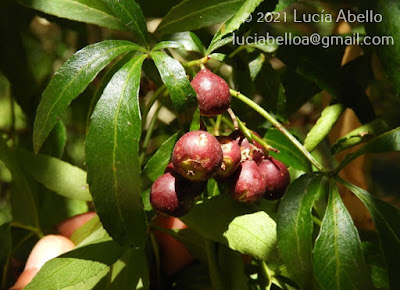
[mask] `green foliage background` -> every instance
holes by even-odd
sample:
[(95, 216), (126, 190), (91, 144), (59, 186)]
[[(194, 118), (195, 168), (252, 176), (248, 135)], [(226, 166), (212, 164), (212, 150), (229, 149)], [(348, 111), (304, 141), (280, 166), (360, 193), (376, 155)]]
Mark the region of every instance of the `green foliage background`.
[[(262, 289), (266, 288), (339, 289), (400, 289), (400, 252), (399, 179), (400, 123), (399, 72), (400, 60), (399, 3), (395, 1), (338, 1), (186, 0), (182, 1), (84, 0), (3, 0), (0, 4), (0, 265), (2, 271), (2, 288), (6, 289), (16, 282), (11, 260), (25, 260), (36, 240), (55, 231), (55, 226), (65, 218), (96, 209), (98, 216), (77, 230), (71, 238), (78, 248), (46, 263), (26, 289), (62, 289), (70, 287), (80, 289), (143, 289), (168, 287), (182, 289)], [(196, 94), (189, 81), (203, 65), (225, 78), (231, 87), (232, 109), (246, 128), (259, 132), (265, 142), (281, 152), (271, 154), (289, 167), (292, 182), (282, 200), (277, 202), (263, 200), (253, 204), (241, 204), (230, 198), (223, 183), (212, 179), (191, 212), (182, 219), (190, 228), (178, 231), (163, 230), (182, 242), (196, 259), (194, 263), (172, 277), (164, 277), (151, 269), (159, 266), (159, 254), (151, 229), (157, 228), (152, 219), (155, 214), (149, 202), (149, 187), (164, 171), (177, 138), (186, 131), (199, 129), (202, 121), (211, 133), (217, 128), (223, 136), (229, 134), (234, 126), (226, 113), (220, 118), (203, 118), (196, 110)], [(234, 46), (232, 34), (243, 36), (266, 33), (276, 36), (288, 31), (299, 36), (312, 34), (333, 35), (337, 33), (337, 23), (317, 23), (296, 26), (291, 20), (286, 23), (267, 23), (254, 20), (269, 12), (293, 14), (293, 9), (307, 13), (337, 13), (341, 8), (358, 14), (370, 10), (383, 15), (382, 23), (351, 23), (348, 31), (372, 36), (386, 35), (394, 37), (394, 45), (362, 47), (362, 54), (345, 65), (341, 64), (346, 47), (293, 46), (259, 43)], [(375, 231), (357, 229), (339, 193), (338, 184), (343, 185), (358, 197), (371, 214)], [(358, 157), (367, 154), (371, 157), (371, 167), (366, 174), (371, 176), (370, 193), (338, 177), (341, 170)], [(363, 125), (330, 144), (326, 138), (347, 107), (355, 112)], [(336, 157), (339, 152), (348, 153), (341, 163)], [(244, 263), (241, 255), (251, 255), (252, 262)], [(346, 150), (360, 144), (351, 154)], [(251, 14), (254, 21), (246, 21)]]

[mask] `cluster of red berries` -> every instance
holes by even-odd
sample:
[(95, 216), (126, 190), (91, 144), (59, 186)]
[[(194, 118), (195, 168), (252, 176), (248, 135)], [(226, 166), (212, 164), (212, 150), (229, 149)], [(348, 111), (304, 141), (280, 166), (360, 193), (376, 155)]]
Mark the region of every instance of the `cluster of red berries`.
[[(284, 164), (265, 153), (264, 147), (255, 141), (250, 142), (239, 132), (235, 131), (229, 136), (223, 136), (215, 137), (205, 131), (200, 130), (189, 132), (183, 135), (175, 145), (170, 163), (165, 170), (164, 174), (153, 183), (150, 194), (150, 201), (154, 210), (173, 216), (183, 216), (192, 208), (195, 198), (205, 190), (208, 179), (214, 178), (228, 184), (232, 197), (238, 201), (247, 202), (252, 202), (264, 197), (268, 199), (278, 199), (282, 197), (290, 181), (288, 170)], [(191, 83), (196, 92), (200, 113), (206, 116), (214, 116), (225, 112), (230, 107), (230, 94), (228, 84), (220, 77), (206, 69), (199, 72)]]
[(183, 216), (192, 208), (195, 197), (199, 195), (204, 191), (208, 179), (213, 177), (218, 180), (225, 182), (229, 187), (232, 197), (238, 201), (247, 202), (253, 202), (263, 197), (267, 199), (278, 199), (282, 197), (290, 181), (288, 170), (283, 163), (265, 154), (263, 147), (257, 142), (251, 143), (245, 138), (241, 136), (234, 138), (235, 133), (230, 136), (215, 137), (207, 132), (200, 130), (186, 133), (177, 142), (172, 153), (172, 161), (167, 167), (164, 174), (155, 181), (151, 189), (150, 200), (154, 210), (174, 216)]

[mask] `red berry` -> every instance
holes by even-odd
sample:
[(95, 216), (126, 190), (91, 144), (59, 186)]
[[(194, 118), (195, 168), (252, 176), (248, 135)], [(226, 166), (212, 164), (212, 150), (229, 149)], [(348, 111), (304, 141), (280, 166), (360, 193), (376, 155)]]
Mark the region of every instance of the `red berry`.
[[(261, 162), (261, 161), (265, 155), (265, 150), (263, 146), (254, 140), (253, 139), (253, 144), (248, 141), (247, 138), (243, 138), (240, 143), (239, 142), (242, 155), (242, 160), (248, 160), (246, 159), (254, 160), (257, 164)], [(261, 138), (256, 132), (252, 132), (256, 135)]]
[(241, 157), (241, 153), (239, 145), (236, 141), (229, 137), (223, 136), (216, 137), (221, 145), (223, 153), (223, 160), (221, 165), (216, 174), (216, 177), (225, 178), (233, 174), (240, 165)]
[(164, 171), (164, 173), (172, 172), (176, 172), (175, 168), (174, 167), (172, 162), (170, 162), (167, 166)]
[[(236, 130), (231, 133), (230, 137), (231, 137), (239, 144), (241, 152), (241, 159), (242, 161), (247, 160), (253, 160), (258, 164), (264, 158), (265, 154), (265, 148), (260, 144), (257, 141), (253, 140), (253, 143), (250, 143), (241, 131)], [(252, 133), (261, 138), (259, 134), (253, 131), (254, 132)]]
[(213, 116), (221, 114), (225, 112), (229, 108), (231, 99), (229, 87), (225, 80), (213, 73), (207, 69), (203, 69), (194, 77), (191, 83), (197, 95), (197, 100), (201, 115), (209, 116)]
[(266, 189), (264, 197), (270, 200), (280, 199), (285, 193), (286, 189), (290, 182), (290, 176), (286, 166), (281, 162), (277, 160), (270, 156), (266, 159), (262, 160), (258, 166), (263, 177), (264, 181), (266, 185)]
[(261, 198), (265, 191), (265, 184), (263, 178), (259, 169), (255, 161), (251, 160), (243, 161), (233, 177), (232, 188), (231, 193), (234, 199), (244, 202), (252, 202), (257, 200)]
[(191, 192), (190, 187), (187, 181), (181, 178), (180, 176), (170, 172), (168, 172), (161, 176), (153, 183), (150, 194), (150, 202), (154, 210), (173, 216), (177, 217), (182, 216), (188, 213), (192, 207), (194, 202), (194, 197)]
[(207, 185), (207, 181), (199, 182), (191, 182), (187, 180), (182, 178), (175, 169), (173, 164), (171, 161), (167, 166), (164, 172), (164, 173), (168, 173), (169, 172), (174, 174), (174, 176), (178, 177), (182, 179), (183, 179), (182, 182), (186, 182), (189, 185), (187, 185), (190, 192), (194, 197), (196, 197), (203, 193)]
[(172, 155), (172, 162), (177, 172), (187, 179), (194, 181), (205, 181), (214, 175), (222, 163), (223, 155), (222, 149), (217, 139), (212, 135), (205, 131), (198, 130), (200, 131), (191, 131), (182, 136), (175, 145)]

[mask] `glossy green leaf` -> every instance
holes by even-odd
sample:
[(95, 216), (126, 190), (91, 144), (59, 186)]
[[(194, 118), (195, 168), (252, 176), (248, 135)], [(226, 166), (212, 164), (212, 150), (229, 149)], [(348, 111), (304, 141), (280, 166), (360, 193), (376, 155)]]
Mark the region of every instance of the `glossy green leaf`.
[[(8, 130), (12, 125), (12, 121), (15, 117), (14, 123), (14, 127), (16, 130), (27, 129), (26, 118), (21, 108), (15, 100), (11, 96), (11, 85), (7, 78), (3, 75), (0, 70), (0, 116), (3, 116), (0, 119), (0, 128), (4, 130)], [(14, 108), (14, 112), (11, 109), (11, 103)], [(15, 91), (14, 86), (12, 91)], [(14, 117), (11, 115), (14, 113)]]
[(266, 53), (268, 53), (270, 54), (274, 52), (278, 49), (279, 45), (276, 43), (272, 44), (260, 42), (258, 43), (254, 43), (246, 45), (246, 47), (255, 48), (260, 50)]
[(363, 125), (347, 134), (335, 142), (331, 149), (332, 154), (336, 154), (346, 149), (351, 148), (363, 142), (367, 141), (384, 133), (400, 125), (400, 119), (397, 113), (396, 116), (383, 116), (380, 118), (378, 118), (371, 122)]
[(86, 47), (76, 53), (68, 60), (64, 63), (54, 76), (44, 92), (38, 108), (34, 126), (33, 140), (35, 152), (38, 152), (43, 143), (56, 123), (73, 99), (83, 92), (88, 85), (103, 68), (119, 55), (131, 50), (142, 50), (142, 48), (135, 44), (128, 41), (107, 40)]
[(87, 112), (86, 123), (86, 135), (90, 126), (91, 116), (93, 112), (95, 106), (102, 94), (105, 88), (115, 73), (125, 64), (133, 57), (136, 52), (137, 51), (131, 51), (119, 57), (119, 58), (115, 63), (111, 64), (107, 71), (105, 73), (94, 92), (89, 108)]
[(170, 40), (175, 41), (183, 45), (186, 51), (193, 51), (198, 52), (204, 55), (205, 49), (201, 41), (195, 33), (186, 31), (188, 32), (180, 32), (172, 34), (169, 38)]
[(383, 253), (389, 276), (391, 289), (396, 289), (400, 287), (400, 277), (398, 274), (398, 269), (400, 269), (400, 210), (376, 198), (363, 189), (358, 187), (343, 180), (338, 180), (343, 184), (357, 196), (364, 204), (370, 212), (379, 236), (380, 245)]
[(314, 150), (323, 139), (327, 136), (342, 114), (346, 108), (341, 104), (335, 104), (327, 107), (323, 110), (320, 117), (307, 135), (304, 143), (304, 147), (310, 152)]
[(197, 108), (194, 113), (192, 121), (190, 127), (190, 131), (200, 130), (201, 125), (199, 124), (202, 122), (199, 108)]
[(113, 77), (105, 89), (94, 111), (86, 142), (86, 159), (88, 171), (88, 181), (97, 212), (106, 230), (114, 240), (121, 244), (132, 244), (136, 246), (143, 246), (147, 235), (147, 224), (141, 199), (141, 171), (139, 157), (139, 143), (141, 135), (141, 119), (138, 96), (139, 90), (142, 64), (146, 56), (138, 55), (122, 67)]
[(212, 59), (213, 59), (223, 62), (226, 58), (228, 56), (222, 53), (213, 53), (208, 56)]
[(179, 132), (174, 134), (164, 142), (156, 152), (149, 160), (145, 166), (143, 170), (143, 176), (146, 176), (153, 183), (158, 177), (162, 175), (166, 167), (170, 161), (172, 151), (174, 147), (178, 137)]
[(323, 289), (371, 289), (371, 284), (361, 248), (361, 243), (359, 235), (350, 215), (344, 205), (335, 184), (331, 182), (330, 194), (328, 203), (324, 218), (322, 222), (320, 232), (316, 240), (313, 255), (313, 266), (315, 278)]
[(204, 27), (210, 26), (214, 24), (220, 23), (225, 21), (235, 14), (245, 0), (206, 0), (202, 1), (190, 0), (185, 0), (180, 3), (171, 9), (169, 13), (165, 16), (157, 28), (156, 32), (165, 34), (166, 33), (194, 30)]
[(86, 172), (79, 168), (59, 159), (45, 155), (40, 154), (36, 155), (30, 152), (23, 150), (18, 150), (18, 159), (24, 170), (28, 173), (37, 181), (42, 184), (47, 188), (61, 195), (72, 199), (88, 201), (92, 199), (86, 182)]
[(278, 213), (277, 231), (279, 251), (288, 271), (296, 282), (304, 289), (311, 289), (313, 285), (312, 254), (312, 238), (313, 230), (312, 211), (314, 203), (318, 196), (326, 190), (325, 185), (327, 180), (323, 176), (314, 174), (306, 174), (297, 179), (290, 185), (280, 203)]
[[(360, 2), (361, 7), (374, 12), (375, 15), (380, 14), (383, 20), (381, 21), (371, 21), (370, 23), (366, 23), (366, 29), (368, 34), (372, 36), (391, 37), (393, 39), (388, 39), (386, 44), (376, 46), (377, 53), (389, 79), (392, 81), (394, 88), (398, 95), (400, 94), (400, 73), (398, 69), (400, 65), (400, 56), (398, 53), (400, 46), (399, 42), (400, 34), (398, 27), (400, 25), (400, 21), (398, 16), (400, 12), (400, 3), (395, 0), (368, 0)], [(361, 13), (365, 13), (365, 11), (361, 11)]]
[(99, 217), (96, 215), (88, 221), (83, 225), (74, 231), (70, 238), (74, 243), (75, 245), (80, 246), (81, 246), (92, 243), (94, 241), (98, 240), (105, 239), (110, 236), (108, 236), (108, 235), (102, 226)]
[(375, 138), (368, 142), (362, 147), (353, 153), (346, 156), (346, 157), (338, 167), (338, 171), (339, 170), (355, 159), (364, 154), (373, 153), (382, 153), (387, 152), (400, 151), (400, 127), (387, 132)]
[(196, 94), (189, 81), (187, 77), (184, 69), (180, 63), (176, 60), (164, 53), (159, 51), (155, 51), (151, 53), (152, 59), (157, 67), (163, 81), (168, 89), (171, 99), (177, 112), (180, 114), (181, 118), (185, 119), (184, 115), (190, 118), (197, 104)]
[(180, 219), (190, 228), (196, 231), (202, 236), (207, 239), (227, 245), (232, 249), (265, 261), (273, 261), (277, 259), (277, 248), (276, 223), (263, 211), (258, 211), (250, 205), (240, 203), (225, 195), (221, 195), (204, 200), (199, 203), (185, 216)]
[(216, 196), (221, 194), (221, 191), (219, 187), (218, 182), (214, 179), (209, 179), (207, 183), (207, 195), (210, 196)]
[(284, 163), (288, 166), (292, 166), (293, 168), (307, 172), (311, 170), (311, 167), (309, 162), (299, 150), (280, 132), (274, 128), (270, 128), (264, 138), (269, 145), (279, 150), (281, 153), (270, 152), (271, 155)]
[(215, 35), (211, 43), (215, 43), (214, 42), (219, 40), (225, 36), (233, 32), (239, 28), (245, 21), (248, 17), (257, 7), (263, 0), (245, 0), (240, 7), (236, 12), (234, 16), (227, 21), (221, 27)]
[(224, 38), (219, 40), (213, 41), (210, 44), (206, 52), (206, 54), (209, 54), (214, 51), (221, 47), (222, 47), (228, 44), (232, 44), (233, 38), (234, 37), (226, 37)]
[(121, 256), (124, 250), (111, 240), (92, 244), (77, 248), (45, 263), (45, 264), (31, 282), (23, 289), (62, 289), (68, 287), (75, 286), (79, 288), (78, 286), (82, 287), (84, 281), (95, 277), (110, 265), (117, 261)]
[(146, 17), (153, 18), (161, 18), (168, 13), (168, 11), (172, 9), (172, 7), (176, 5), (183, 0), (171, 0), (167, 1), (159, 0), (152, 1), (144, 0), (136, 0), (136, 1), (140, 6), (141, 7), (143, 12), (146, 16)]
[(249, 71), (252, 82), (253, 81), (255, 80), (261, 71), (262, 68), (265, 62), (265, 55), (263, 54), (259, 54), (256, 58), (250, 61), (248, 65), (249, 67)]
[(364, 255), (370, 274), (374, 289), (390, 289), (388, 274), (385, 264), (383, 255), (381, 253), (381, 249), (379, 241), (372, 241), (362, 242), (362, 247)]
[(185, 46), (182, 44), (176, 41), (162, 41), (153, 47), (152, 51), (162, 50), (165, 49), (170, 48), (174, 48), (185, 49)]
[(35, 200), (34, 191), (29, 180), (18, 163), (17, 154), (18, 153), (8, 147), (4, 139), (0, 135), (0, 160), (2, 160), (12, 175), (12, 191), (11, 198), (13, 217), (13, 221), (22, 225), (31, 227), (38, 230), (40, 228), (37, 204)]
[(105, 1), (109, 7), (114, 13), (124, 24), (129, 30), (133, 32), (146, 47), (149, 47), (149, 36), (147, 30), (146, 21), (142, 11), (138, 4), (133, 0), (117, 0), (119, 1), (111, 0), (105, 0)]
[[(112, 265), (111, 281), (109, 287), (111, 289), (135, 289), (138, 284), (140, 279), (146, 281), (146, 284), (148, 284), (148, 271), (147, 258), (145, 253), (143, 249), (128, 248), (122, 257)], [(148, 285), (146, 285), (145, 289), (148, 289)]]
[(41, 148), (41, 153), (47, 155), (58, 158), (62, 158), (65, 148), (67, 140), (67, 130), (62, 120), (58, 120), (58, 121), (43, 144)]
[(18, 2), (26, 6), (61, 18), (65, 18), (77, 21), (95, 24), (102, 26), (120, 30), (126, 30), (125, 26), (121, 22), (112, 12), (102, 0), (18, 0)]

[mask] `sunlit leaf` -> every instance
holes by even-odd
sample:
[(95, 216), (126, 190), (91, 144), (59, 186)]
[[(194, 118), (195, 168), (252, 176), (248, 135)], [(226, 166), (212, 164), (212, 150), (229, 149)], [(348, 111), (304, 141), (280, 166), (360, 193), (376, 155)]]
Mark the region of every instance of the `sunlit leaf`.
[(170, 33), (183, 31), (194, 30), (222, 22), (230, 18), (239, 8), (244, 1), (245, 0), (205, 0), (201, 1), (191, 0), (185, 0), (180, 3), (171, 9), (167, 15), (163, 19), (157, 28), (156, 32), (161, 33)]
[(146, 56), (138, 55), (122, 67), (113, 77), (105, 89), (94, 111), (86, 142), (86, 148), (88, 175), (88, 181), (97, 212), (104, 227), (113, 239), (121, 244), (132, 244), (136, 246), (143, 246), (146, 239), (147, 224), (141, 199), (141, 171), (139, 157), (139, 143), (141, 135), (141, 118), (138, 97), (142, 64)]
[(224, 195), (221, 195), (205, 200), (198, 204), (185, 216), (181, 218), (189, 227), (201, 234), (204, 238), (227, 245), (232, 249), (242, 253), (251, 255), (256, 258), (267, 261), (274, 261), (277, 257), (277, 250), (276, 223), (263, 211), (258, 211), (254, 208), (248, 205), (239, 203), (228, 196)]
[(143, 176), (146, 176), (150, 181), (154, 182), (158, 177), (162, 175), (166, 167), (170, 161), (172, 151), (176, 142), (178, 136), (178, 132), (166, 140), (149, 160), (145, 166), (143, 170)]
[(45, 263), (38, 273), (25, 289), (61, 289), (72, 286), (83, 286), (83, 281), (93, 278), (99, 280), (103, 277), (102, 271), (107, 269), (107, 266), (111, 265), (121, 257), (123, 249), (114, 242), (110, 240), (96, 243), (77, 248)]
[(341, 104), (335, 104), (325, 108), (322, 112), (320, 117), (307, 135), (307, 136), (304, 142), (304, 146), (309, 152), (313, 151), (318, 145), (329, 133), (344, 111), (345, 107)]
[(313, 230), (312, 211), (314, 203), (318, 196), (326, 190), (325, 185), (327, 180), (323, 176), (314, 174), (307, 174), (295, 180), (288, 188), (279, 206), (277, 227), (278, 239), (278, 245), (281, 256), (294, 280), (304, 289), (308, 289), (313, 286), (312, 253), (312, 236)]
[(197, 104), (196, 93), (192, 87), (184, 69), (180, 63), (176, 60), (164, 53), (159, 51), (152, 51), (151, 56), (157, 67), (163, 81), (168, 89), (172, 101), (176, 110), (181, 117), (183, 123), (187, 122), (191, 118)]
[(117, 18), (102, 0), (18, 0), (18, 2), (24, 5), (35, 9), (58, 17), (65, 18), (77, 21), (95, 24), (102, 26), (120, 30), (124, 30), (126, 29), (122, 22)]
[(86, 182), (86, 172), (79, 168), (59, 159), (45, 155), (40, 154), (36, 155), (30, 152), (23, 150), (18, 150), (18, 158), (23, 168), (27, 172), (36, 180), (41, 183), (47, 188), (63, 196), (73, 199), (90, 201), (92, 199)]
[(141, 43), (148, 47), (149, 38), (147, 30), (145, 18), (142, 11), (139, 6), (135, 1), (131, 0), (117, 0), (119, 1), (111, 0), (104, 0), (114, 13), (124, 24), (128, 29), (135, 33), (135, 34), (139, 39)]
[(44, 92), (36, 114), (33, 137), (34, 148), (35, 152), (38, 152), (43, 143), (56, 123), (70, 103), (74, 99), (82, 92), (101, 70), (117, 56), (131, 50), (142, 50), (142, 48), (135, 44), (128, 41), (106, 40), (86, 47), (76, 53), (68, 60), (61, 67), (54, 76)]
[(347, 155), (338, 168), (340, 169), (344, 167), (349, 163), (360, 156), (364, 154), (373, 153), (382, 153), (387, 152), (400, 151), (400, 126), (379, 136), (366, 143), (365, 145), (353, 153)]
[(263, 0), (245, 0), (237, 11), (234, 16), (224, 23), (216, 34), (215, 34), (211, 44), (219, 40), (225, 36), (226, 35), (231, 33), (239, 28), (245, 21), (248, 17), (257, 7), (262, 1)]
[(396, 289), (400, 284), (400, 278), (398, 274), (398, 269), (400, 269), (400, 210), (376, 198), (363, 189), (358, 187), (343, 180), (338, 180), (354, 193), (364, 204), (370, 212), (379, 236), (380, 245), (384, 256), (385, 262), (389, 276), (390, 284), (392, 289)]
[(331, 183), (329, 200), (324, 218), (322, 222), (320, 232), (316, 240), (313, 255), (313, 266), (315, 276), (320, 286), (324, 289), (371, 289), (371, 284), (361, 248), (361, 243), (359, 235), (350, 215), (344, 205), (335, 184)]

